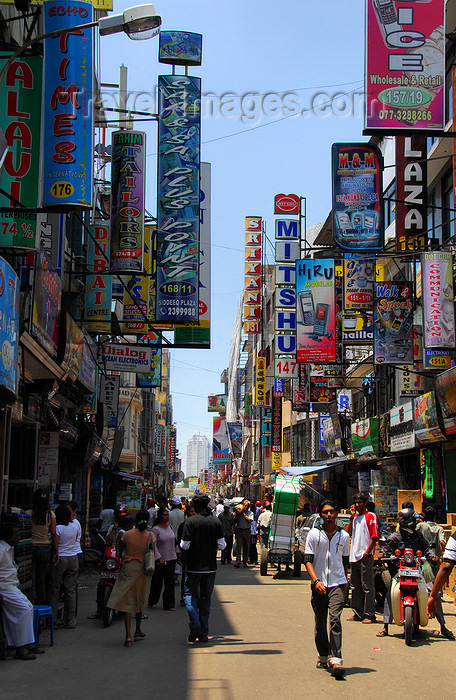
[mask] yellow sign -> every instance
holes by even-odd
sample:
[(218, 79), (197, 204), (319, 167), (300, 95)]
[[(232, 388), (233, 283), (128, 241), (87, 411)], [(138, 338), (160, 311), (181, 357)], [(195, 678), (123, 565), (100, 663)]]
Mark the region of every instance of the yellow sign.
[(266, 378), (266, 357), (257, 357), (256, 364), (256, 398), (255, 402), (257, 406), (265, 406)]
[(280, 452), (275, 452), (273, 453), (272, 454), (272, 467), (274, 470), (278, 470), (281, 468), (282, 464), (282, 453)]

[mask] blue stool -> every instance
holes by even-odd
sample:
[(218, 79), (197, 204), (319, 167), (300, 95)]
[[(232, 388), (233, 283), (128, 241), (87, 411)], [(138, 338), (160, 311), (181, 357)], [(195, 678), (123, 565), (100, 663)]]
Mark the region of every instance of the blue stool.
[(54, 644), (54, 635), (53, 618), (53, 614), (51, 606), (41, 605), (33, 605), (33, 625), (35, 641), (35, 644), (38, 644), (39, 636), (39, 621), (41, 617), (45, 617), (50, 616), (51, 620), (50, 634), (51, 642), (51, 646), (55, 645)]

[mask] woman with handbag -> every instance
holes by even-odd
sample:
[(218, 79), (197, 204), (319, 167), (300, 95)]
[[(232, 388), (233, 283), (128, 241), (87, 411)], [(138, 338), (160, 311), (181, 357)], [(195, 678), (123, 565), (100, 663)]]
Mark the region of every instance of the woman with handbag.
[[(119, 544), (119, 553), (123, 558), (118, 578), (115, 583), (109, 599), (109, 608), (125, 612), (125, 626), (126, 634), (124, 646), (131, 647), (133, 640), (142, 640), (145, 636), (141, 629), (141, 621), (145, 601), (147, 578), (147, 574), (151, 574), (149, 559), (155, 560), (155, 536), (146, 530), (150, 514), (146, 511), (140, 510), (135, 517), (135, 528), (123, 534)], [(131, 635), (131, 623), (132, 613), (135, 614), (136, 627), (133, 639)]]
[(152, 531), (156, 538), (156, 564), (154, 574), (152, 578), (148, 602), (151, 608), (158, 603), (163, 586), (163, 604), (164, 610), (175, 611), (174, 573), (177, 559), (180, 555), (178, 546), (176, 545), (175, 534), (169, 523), (169, 511), (164, 508), (160, 508), (157, 513), (155, 524)]

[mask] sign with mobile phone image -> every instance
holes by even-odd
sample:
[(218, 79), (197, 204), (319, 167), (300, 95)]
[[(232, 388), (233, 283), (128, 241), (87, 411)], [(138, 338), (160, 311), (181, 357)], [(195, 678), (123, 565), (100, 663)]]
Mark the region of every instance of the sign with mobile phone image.
[(296, 288), (297, 306), (296, 317), (297, 339), (297, 363), (310, 362), (322, 363), (327, 362), (334, 362), (336, 358), (335, 331), (335, 277), (334, 260), (330, 259), (314, 259), (296, 261)]

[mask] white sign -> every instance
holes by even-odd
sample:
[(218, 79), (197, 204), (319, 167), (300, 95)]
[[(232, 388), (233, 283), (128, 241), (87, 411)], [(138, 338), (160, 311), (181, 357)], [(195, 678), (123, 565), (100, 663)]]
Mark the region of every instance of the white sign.
[(138, 346), (126, 344), (117, 345), (111, 344), (102, 346), (101, 351), (101, 358), (107, 370), (138, 373), (148, 373), (152, 371), (151, 357), (152, 349), (145, 346)]
[(413, 414), (412, 401), (409, 401), (404, 404), (390, 410), (390, 431), (391, 451), (394, 452), (406, 450), (411, 450), (415, 448), (415, 437), (413, 423)]
[(274, 377), (279, 378), (298, 378), (298, 372), (299, 366), (297, 362), (289, 358), (275, 358), (275, 364)]

